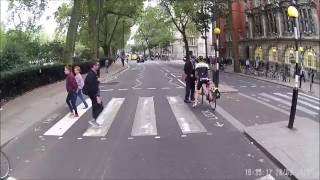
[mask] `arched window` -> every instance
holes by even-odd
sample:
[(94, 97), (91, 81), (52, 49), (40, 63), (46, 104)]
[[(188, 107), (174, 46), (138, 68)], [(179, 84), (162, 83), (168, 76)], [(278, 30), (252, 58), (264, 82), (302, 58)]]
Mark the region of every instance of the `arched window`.
[(272, 62), (278, 62), (278, 51), (276, 47), (271, 47), (269, 50), (269, 54), (268, 52), (269, 56), (269, 61)]
[(317, 62), (316, 57), (316, 55), (313, 49), (309, 49), (305, 51), (303, 58), (304, 59), (304, 63), (303, 63), (305, 67), (315, 69), (320, 68), (318, 67), (319, 62)]
[(291, 47), (290, 47), (286, 49), (285, 54), (285, 63), (287, 64), (291, 64), (295, 63), (295, 52), (293, 48)]

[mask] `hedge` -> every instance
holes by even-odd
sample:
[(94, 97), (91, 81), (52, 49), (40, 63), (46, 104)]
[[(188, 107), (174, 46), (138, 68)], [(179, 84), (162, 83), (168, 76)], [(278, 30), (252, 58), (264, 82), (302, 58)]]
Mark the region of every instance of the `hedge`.
[[(45, 85), (60, 81), (65, 79), (64, 68), (64, 64), (55, 64), (55, 65), (28, 67), (17, 69), (11, 71), (1, 72), (0, 87), (1, 88), (0, 93), (0, 97), (1, 101), (20, 95), (35, 88)], [(88, 62), (83, 62), (74, 64), (80, 66), (82, 73), (87, 73), (90, 68), (90, 62), (86, 61)]]

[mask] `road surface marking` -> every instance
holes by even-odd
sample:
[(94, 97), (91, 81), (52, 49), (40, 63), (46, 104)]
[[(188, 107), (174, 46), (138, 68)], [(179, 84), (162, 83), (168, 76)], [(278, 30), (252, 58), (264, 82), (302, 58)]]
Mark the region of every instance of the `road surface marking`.
[(134, 90), (141, 90), (143, 88), (135, 88), (133, 87)]
[(185, 86), (187, 85), (182, 81), (180, 79), (176, 79)]
[(243, 132), (245, 129), (245, 125), (243, 124), (229, 113), (221, 107), (222, 106), (217, 105), (216, 110), (221, 116), (229, 122), (236, 128), (240, 131)]
[[(298, 103), (300, 103), (310, 107), (319, 111), (320, 109), (318, 106), (315, 106), (309, 103), (298, 99)], [(272, 93), (278, 96), (282, 97), (286, 99), (292, 100), (292, 97), (290, 97), (286, 95), (280, 94), (282, 93)]]
[(259, 87), (264, 88), (266, 86), (261, 86)]
[(258, 87), (256, 85), (252, 85), (251, 87)]
[(157, 139), (160, 139), (160, 136), (156, 136), (153, 138)]
[[(320, 99), (306, 94), (299, 92), (299, 95), (303, 95), (302, 96), (310, 98), (316, 100), (318, 103), (320, 100)], [(291, 95), (293, 94), (291, 93), (287, 93)]]
[(115, 89), (107, 89), (103, 90), (103, 89), (99, 91), (113, 91)]
[(180, 89), (185, 87), (182, 86), (179, 86), (175, 88), (180, 88)]
[(168, 87), (163, 87), (165, 88), (160, 88), (163, 89), (171, 89)]
[[(301, 99), (317, 104), (320, 104), (320, 101), (318, 101), (305, 97), (306, 96), (301, 96), (301, 95), (299, 92), (298, 99), (302, 98)], [(292, 93), (286, 93), (288, 94), (292, 96)]]
[(129, 89), (127, 89), (117, 89), (120, 91), (125, 91)]
[(93, 126), (89, 127), (83, 135), (84, 136), (106, 136), (106, 135), (118, 112), (125, 99), (126, 98), (112, 98), (111, 100), (104, 109), (98, 117), (96, 121), (97, 123), (101, 125), (102, 126), (98, 128)]
[(189, 108), (183, 101), (181, 97), (177, 96), (167, 96), (167, 99), (169, 103), (175, 117), (178, 123), (183, 134), (196, 133), (207, 132), (207, 130), (205, 128)]
[(85, 112), (89, 110), (92, 105), (91, 102), (90, 98), (86, 99), (86, 103), (88, 104), (88, 108), (84, 109), (83, 110), (84, 104), (82, 103), (77, 106), (78, 113), (79, 117), (71, 117), (69, 116), (70, 112), (67, 114), (60, 120), (48, 130), (44, 133), (44, 135), (51, 136), (62, 136), (75, 122), (79, 120), (82, 115), (86, 113)]
[(242, 87), (248, 87), (246, 86), (239, 86)]
[(267, 102), (270, 102), (270, 100), (259, 96), (257, 98)]
[(144, 136), (157, 135), (156, 119), (154, 106), (154, 102), (153, 97), (139, 97), (138, 102), (138, 106), (137, 104), (136, 111), (134, 121), (131, 133), (131, 136)]
[(153, 90), (158, 89), (156, 88), (148, 88), (146, 89)]
[[(275, 179), (272, 175), (268, 174), (266, 175), (258, 178), (255, 180), (275, 180)], [(252, 173), (255, 173), (253, 170)]]
[(176, 78), (178, 76), (175, 76), (175, 75), (171, 73), (172, 76)]
[(289, 112), (278, 108), (273, 105), (270, 104), (259, 100), (255, 98), (248, 96), (242, 93), (240, 93), (238, 94), (249, 99), (255, 101), (268, 107), (275, 110), (285, 114), (288, 115), (289, 115)]
[[(291, 102), (287, 101), (286, 101), (283, 99), (278, 98), (272, 95), (271, 95), (264, 93), (260, 93), (260, 95), (265, 97), (279, 102), (288, 106), (291, 106)], [(317, 115), (317, 113), (313, 111), (310, 111), (309, 109), (302, 107), (298, 105), (297, 104), (297, 109), (304, 112), (308, 114), (315, 115)]]

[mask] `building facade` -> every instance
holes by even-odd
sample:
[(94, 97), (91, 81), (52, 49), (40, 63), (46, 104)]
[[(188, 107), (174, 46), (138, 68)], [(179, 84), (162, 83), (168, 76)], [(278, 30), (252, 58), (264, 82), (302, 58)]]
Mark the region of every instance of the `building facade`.
[[(192, 36), (192, 35), (188, 37), (189, 49), (190, 52), (191, 50), (192, 55), (197, 57), (201, 56), (205, 57), (205, 40), (200, 36), (202, 35), (198, 35)], [(185, 54), (185, 49), (183, 40), (181, 34), (178, 32), (176, 32), (175, 37), (175, 42), (171, 44), (172, 48), (171, 55), (171, 59), (178, 60), (182, 60), (186, 53)], [(207, 32), (207, 48), (208, 56), (212, 56), (214, 55), (214, 51), (212, 37), (212, 25), (210, 25), (209, 32)]]
[(297, 0), (295, 5), (291, 0), (249, 0), (246, 2), (245, 13), (245, 20), (246, 30), (244, 36), (241, 36), (239, 48), (240, 58), (258, 61), (268, 62), (271, 64), (285, 64), (291, 66), (291, 71), (292, 73), (295, 61), (295, 45), (293, 27), (293, 20), (287, 16), (287, 9), (290, 5), (294, 5), (298, 9), (299, 15), (298, 19), (299, 39), (298, 43), (299, 49), (299, 59), (305, 69), (308, 70), (313, 69), (319, 71), (320, 65), (319, 55), (320, 49), (319, 10), (319, 0)]

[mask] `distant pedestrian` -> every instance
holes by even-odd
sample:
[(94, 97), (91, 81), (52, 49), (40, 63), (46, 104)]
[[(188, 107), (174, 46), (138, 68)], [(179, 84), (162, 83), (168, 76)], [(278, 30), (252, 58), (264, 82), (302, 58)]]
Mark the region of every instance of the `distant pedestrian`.
[(185, 78), (186, 86), (186, 91), (185, 98), (184, 102), (186, 103), (190, 103), (196, 99), (194, 99), (195, 83), (195, 63), (191, 61), (187, 57), (184, 67)]
[(314, 82), (314, 74), (315, 76), (314, 70), (312, 70), (310, 76), (310, 92), (312, 92), (312, 86)]
[(300, 75), (300, 83), (299, 88), (301, 88), (302, 84), (302, 79), (303, 79), (305, 83), (305, 75), (304, 70), (305, 69), (301, 68)]
[(89, 121), (89, 125), (90, 124), (94, 126), (100, 126), (96, 121), (97, 118), (102, 111), (103, 109), (102, 101), (100, 97), (99, 83), (97, 73), (99, 69), (99, 63), (95, 62), (93, 62), (92, 64), (91, 62), (90, 68), (91, 68), (88, 73), (85, 80), (84, 91), (85, 94), (88, 95), (92, 102), (92, 113), (93, 119)]
[(246, 66), (246, 74), (248, 74), (250, 65), (249, 59), (246, 59), (246, 64), (245, 62)]
[(78, 87), (77, 92), (77, 96), (81, 99), (85, 106), (84, 109), (88, 108), (88, 105), (84, 99), (82, 95), (82, 90), (84, 85), (84, 81), (80, 73), (81, 72), (81, 68), (78, 66), (76, 66), (74, 67), (75, 77)]
[(108, 57), (107, 59), (106, 57), (105, 62), (106, 73), (108, 73), (109, 63)]
[(78, 86), (75, 78), (72, 72), (72, 68), (70, 65), (66, 65), (64, 71), (67, 76), (66, 79), (66, 89), (68, 94), (66, 100), (66, 104), (67, 102), (70, 112), (70, 116), (79, 117), (77, 110), (76, 102), (77, 96), (77, 90)]
[(125, 52), (123, 51), (120, 56), (122, 64), (123, 68), (124, 67), (125, 57)]

